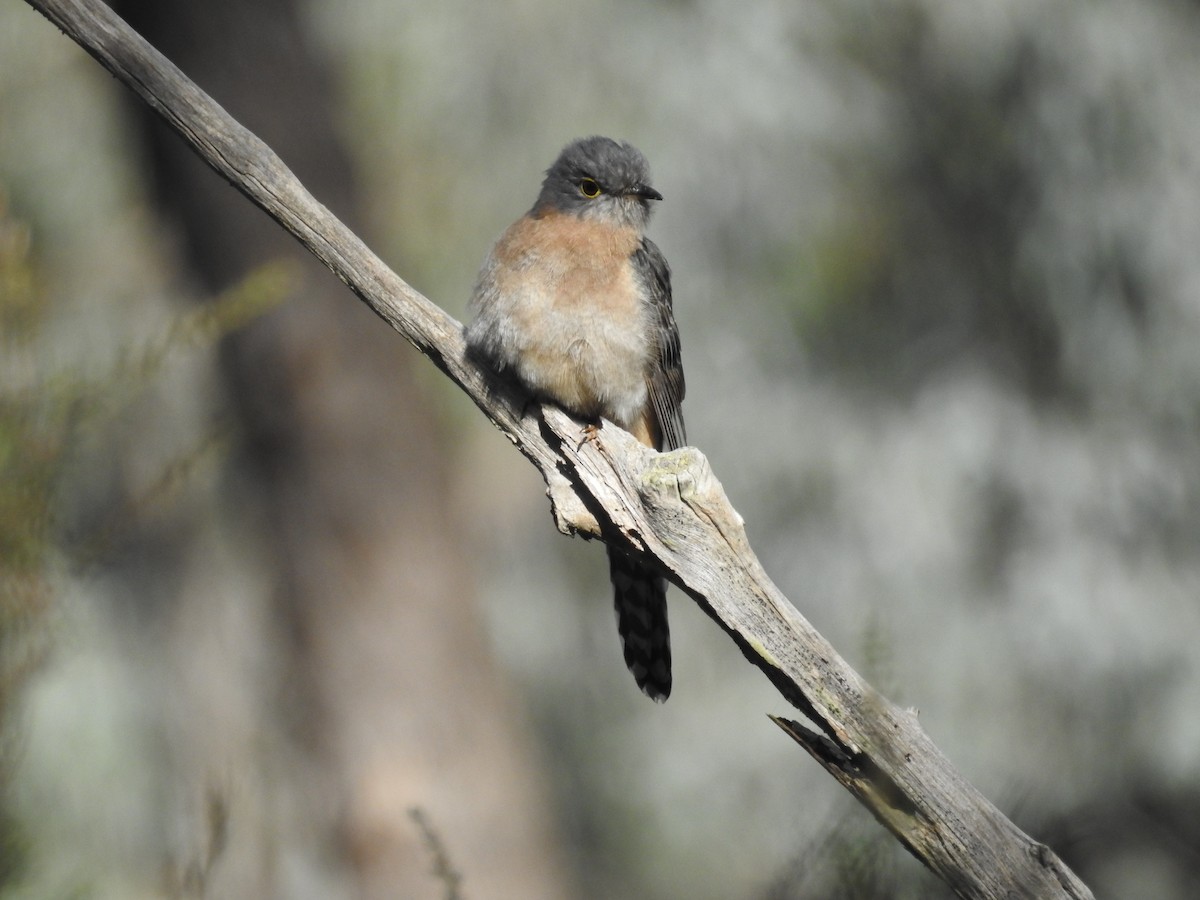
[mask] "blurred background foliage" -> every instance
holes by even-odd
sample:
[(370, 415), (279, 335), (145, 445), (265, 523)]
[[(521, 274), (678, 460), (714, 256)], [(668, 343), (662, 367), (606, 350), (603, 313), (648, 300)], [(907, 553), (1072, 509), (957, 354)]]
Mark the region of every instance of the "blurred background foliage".
[[(891, 698), (914, 707), (945, 753), (1018, 824), (1059, 851), (1100, 896), (1191, 897), (1200, 868), (1200, 254), (1200, 8), (1183, 0), (894, 0), (887, 2), (436, 3), (125, 0), (115, 8), (255, 133), (410, 282), (459, 318), (488, 243), (533, 201), (542, 171), (570, 138), (596, 132), (629, 139), (647, 153), (664, 196), (651, 231), (671, 262), (689, 384), (688, 435), (713, 461), (768, 571), (803, 613)], [(671, 595), (678, 690), (663, 708), (645, 702), (622, 668), (600, 551), (554, 533), (536, 473), (426, 364), (133, 102), (97, 65), (22, 2), (0, 4), (0, 724), (0, 897), (441, 897), (457, 871), (466, 897), (935, 898), (946, 891), (767, 721), (782, 702), (717, 629), (677, 592)]]

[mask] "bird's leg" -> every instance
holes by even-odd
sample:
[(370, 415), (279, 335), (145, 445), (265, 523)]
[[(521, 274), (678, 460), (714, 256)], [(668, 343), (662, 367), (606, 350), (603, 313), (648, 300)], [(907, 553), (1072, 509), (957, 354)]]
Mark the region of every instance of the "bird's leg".
[(599, 441), (600, 422), (590, 422), (581, 428), (581, 438), (576, 448), (577, 453), (585, 443), (595, 443)]

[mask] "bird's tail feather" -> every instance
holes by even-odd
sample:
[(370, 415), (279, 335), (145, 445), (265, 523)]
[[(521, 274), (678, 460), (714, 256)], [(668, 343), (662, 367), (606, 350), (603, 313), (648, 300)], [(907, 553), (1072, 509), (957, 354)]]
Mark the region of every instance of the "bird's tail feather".
[(641, 690), (654, 701), (663, 702), (668, 698), (672, 687), (670, 646), (666, 601), (666, 581), (654, 572), (636, 564), (620, 551), (609, 547), (610, 574), (614, 590), (614, 605), (625, 661)]

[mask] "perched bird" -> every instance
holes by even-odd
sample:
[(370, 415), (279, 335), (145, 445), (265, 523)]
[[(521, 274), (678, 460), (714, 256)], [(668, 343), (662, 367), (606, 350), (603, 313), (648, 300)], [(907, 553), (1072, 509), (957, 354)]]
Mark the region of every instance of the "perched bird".
[[(648, 165), (642, 153), (629, 144), (596, 135), (570, 143), (548, 169), (534, 207), (501, 235), (483, 264), (469, 307), (473, 318), (464, 330), (469, 352), (476, 360), (518, 378), (531, 392), (596, 425), (604, 417), (656, 450), (674, 450), (686, 442), (681, 406), (685, 391), (678, 331), (673, 312), (669, 266), (657, 246), (644, 235), (653, 202), (663, 198), (650, 184)], [(671, 689), (671, 661), (664, 579), (610, 546), (608, 551), (616, 614), (626, 663), (642, 691), (658, 702), (666, 701)]]

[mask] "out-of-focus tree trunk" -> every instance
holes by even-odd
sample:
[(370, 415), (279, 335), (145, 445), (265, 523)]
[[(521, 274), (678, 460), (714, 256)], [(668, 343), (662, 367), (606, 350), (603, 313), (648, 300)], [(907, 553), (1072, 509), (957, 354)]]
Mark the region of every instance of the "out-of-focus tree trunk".
[[(431, 875), (434, 859), (409, 811), (419, 806), (473, 897), (560, 897), (568, 893), (521, 715), (493, 661), (474, 606), (474, 587), (454, 523), (447, 518), (448, 439), (411, 373), (415, 355), (280, 231), (197, 161), (177, 138), (148, 116), (143, 119), (159, 204), (185, 237), (185, 258), (207, 289), (221, 289), (267, 260), (293, 256), (304, 275), (300, 298), (224, 343), (222, 370), (246, 443), (233, 478), (242, 494), (231, 501), (263, 532), (274, 584), (260, 638), (267, 642), (282, 634), (278, 691), (247, 684), (244, 717), (253, 731), (240, 744), (274, 758), (233, 762), (274, 772), (265, 789), (289, 794), (264, 803), (293, 811), (287, 834), (268, 833), (240, 864), (242, 883), (214, 880), (239, 895), (304, 896), (435, 897), (447, 889)], [(334, 134), (330, 81), (307, 45), (292, 2), (129, 0), (116, 8), (138, 30), (271, 146), (337, 215), (355, 224), (355, 199), (347, 159)], [(178, 615), (173, 642), (187, 652), (203, 609)], [(289, 857), (298, 853), (329, 885), (288, 874)], [(212, 739), (196, 716), (198, 746)], [(236, 797), (229, 812), (232, 831), (239, 827)], [(202, 589), (183, 593), (204, 605)], [(189, 662), (221, 668), (223, 660)]]

